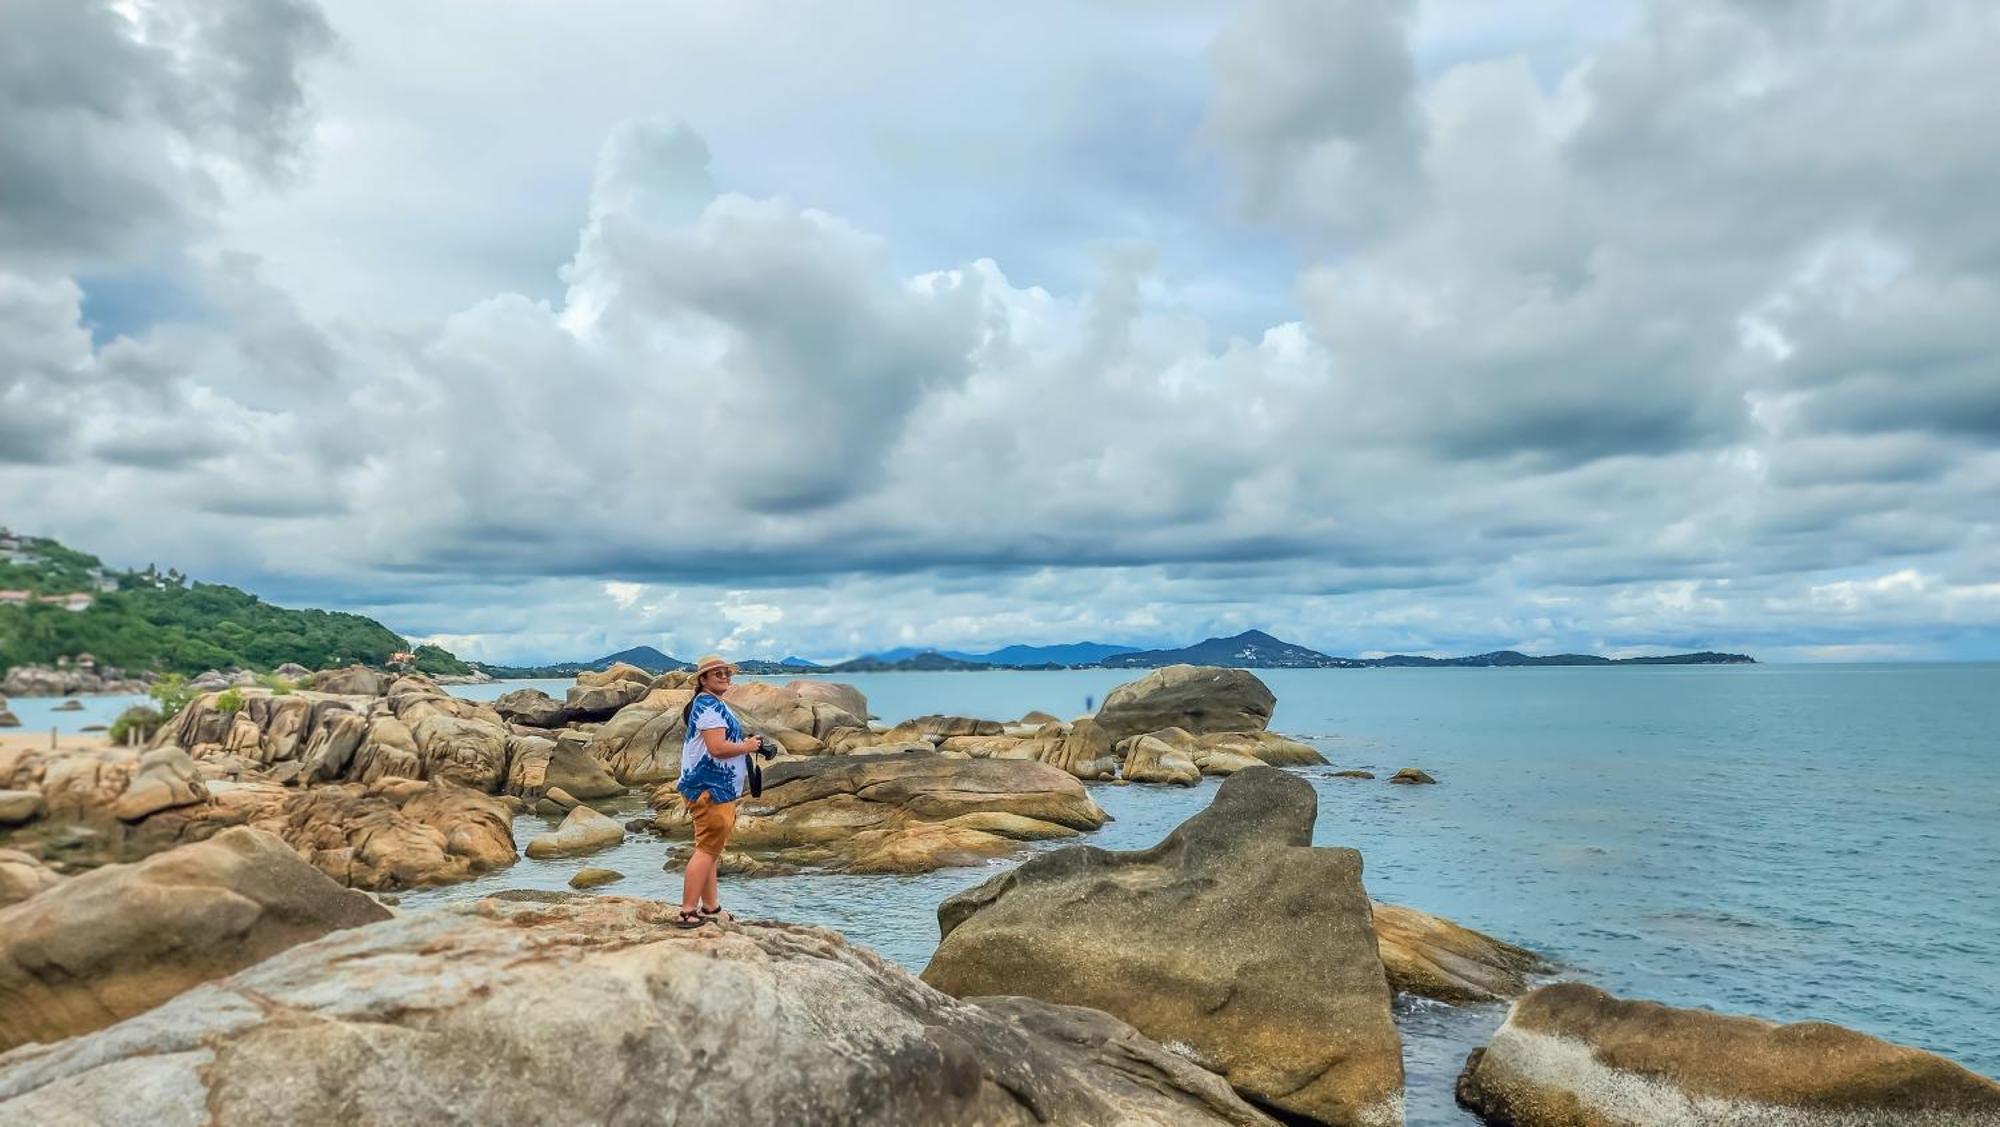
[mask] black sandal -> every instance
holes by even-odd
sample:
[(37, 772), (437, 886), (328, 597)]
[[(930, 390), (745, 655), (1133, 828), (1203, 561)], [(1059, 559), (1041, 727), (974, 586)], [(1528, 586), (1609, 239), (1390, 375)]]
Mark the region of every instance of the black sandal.
[(720, 922), (729, 922), (734, 920), (734, 916), (719, 906), (712, 908), (701, 905), (698, 909), (702, 917)]
[(674, 922), (675, 927), (683, 929), (691, 929), (699, 927), (709, 922), (709, 918), (698, 909), (693, 910), (682, 909), (677, 912)]

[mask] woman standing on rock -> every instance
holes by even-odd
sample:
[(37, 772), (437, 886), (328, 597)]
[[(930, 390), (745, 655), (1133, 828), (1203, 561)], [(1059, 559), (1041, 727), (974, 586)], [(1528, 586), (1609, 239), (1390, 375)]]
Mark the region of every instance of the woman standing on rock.
[(720, 696), (728, 691), (736, 669), (718, 655), (707, 655), (697, 662), (692, 686), (696, 693), (684, 710), (685, 735), (681, 771), (676, 788), (686, 802), (695, 829), (694, 848), (685, 869), (682, 902), (675, 924), (685, 928), (697, 927), (711, 919), (730, 919), (720, 908), (717, 875), (720, 858), (735, 823), (737, 802), (747, 787), (748, 755), (755, 753), (770, 759), (775, 753), (761, 737), (747, 737), (738, 718)]

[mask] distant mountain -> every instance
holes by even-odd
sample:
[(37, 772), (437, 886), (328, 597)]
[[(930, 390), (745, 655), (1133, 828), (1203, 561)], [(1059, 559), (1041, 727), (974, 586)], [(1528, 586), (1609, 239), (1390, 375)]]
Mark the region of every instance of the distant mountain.
[(932, 651), (920, 651), (903, 657), (887, 660), (877, 655), (865, 656), (825, 668), (828, 673), (864, 673), (918, 671), (969, 671), (990, 669), (991, 665)]
[(1010, 645), (987, 653), (970, 655), (946, 654), (995, 665), (1019, 666), (1053, 664), (1064, 666), (1084, 666), (1097, 664), (1110, 657), (1138, 651), (1138, 647), (1108, 644), (1087, 641), (1077, 643), (1042, 645)]
[(775, 663), (784, 666), (804, 668), (820, 668), (820, 664), (795, 656), (788, 656)]
[(626, 663), (656, 674), (675, 669), (686, 668), (691, 664), (673, 657), (651, 646), (638, 646), (605, 656), (584, 664), (586, 668), (602, 670), (621, 662)]
[(1278, 639), (1262, 631), (1252, 630), (1229, 638), (1212, 638), (1181, 649), (1124, 652), (1102, 659), (1100, 664), (1108, 668), (1151, 668), (1176, 664), (1210, 665), (1243, 668), (1359, 668), (1368, 664), (1354, 659), (1334, 657)]

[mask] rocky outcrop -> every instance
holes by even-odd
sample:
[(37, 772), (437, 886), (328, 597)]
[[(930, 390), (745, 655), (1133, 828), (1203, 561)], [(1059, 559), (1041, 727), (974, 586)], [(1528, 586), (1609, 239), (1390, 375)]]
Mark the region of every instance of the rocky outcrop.
[(554, 747), (550, 753), (544, 776), (546, 787), (558, 787), (578, 799), (588, 801), (616, 796), (625, 793), (626, 787), (610, 774), (583, 750), (567, 747)]
[[(750, 873), (806, 868), (849, 873), (917, 873), (950, 866), (979, 864), (1017, 850), (1021, 842), (1059, 837), (1102, 826), (1106, 816), (1072, 775), (1033, 761), (956, 760), (930, 751), (908, 754), (780, 760), (767, 768), (764, 796), (742, 802), (730, 847), (744, 858), (776, 867), (750, 867)], [(683, 800), (669, 785), (655, 792), (656, 829), (671, 837), (689, 837), (692, 831)]]
[(42, 814), (44, 806), (41, 796), (37, 791), (0, 789), (0, 827), (16, 825), (30, 821)]
[(179, 748), (158, 748), (147, 752), (139, 759), (137, 769), (125, 790), (112, 806), (112, 814), (122, 821), (133, 822), (170, 808), (197, 804), (207, 799), (208, 791), (192, 760)]
[(511, 691), (493, 701), (493, 709), (507, 721), (535, 728), (556, 728), (561, 726), (567, 718), (563, 703), (555, 700), (539, 689), (524, 688)]
[(250, 829), (234, 829), (203, 843), (176, 849), (136, 864), (111, 866), (80, 875), (0, 913), (0, 1028), (0, 1051), (33, 1041), (53, 1041), (98, 1029), (147, 1010), (200, 983), (218, 979), (281, 951), (333, 931), (387, 918), (390, 913), (366, 896), (342, 888), (308, 865), (276, 838)]
[(650, 785), (678, 778), (685, 730), (680, 707), (655, 709), (641, 704), (621, 710), (590, 737), (586, 752), (622, 785)]
[(318, 692), (327, 694), (368, 697), (378, 697), (387, 693), (392, 682), (390, 675), (357, 664), (339, 669), (321, 671), (311, 676), (308, 687)]
[(1439, 917), (1406, 907), (1378, 902), (1373, 905), (1373, 924), (1388, 980), (1394, 991), (1450, 1002), (1500, 1001), (1516, 997), (1527, 989), (1527, 975), (1545, 967), (1543, 960), (1532, 952)]
[(107, 1031), (14, 1053), (0, 1063), (0, 1121), (89, 1122), (114, 1127), (436, 1121), (447, 1097), (451, 1121), (471, 1123), (871, 1124), (892, 1127), (968, 1124), (1264, 1125), (1272, 1122), (1203, 1070), (1106, 1016), (1010, 998), (986, 1005), (948, 999), (828, 930), (732, 924), (681, 932), (669, 926), (671, 906), (621, 898), (540, 896), (521, 902), (494, 900), (400, 917), (291, 950)]
[(34, 855), (20, 850), (0, 848), (0, 908), (20, 902), (57, 885), (63, 879), (60, 875)]
[(643, 686), (649, 686), (656, 680), (656, 675), (630, 663), (618, 662), (604, 670), (598, 671), (593, 670), (580, 672), (575, 679), (576, 685), (584, 687), (598, 687), (623, 682), (633, 683)]
[(1412, 767), (1406, 767), (1395, 772), (1388, 780), (1391, 784), (1408, 785), (1436, 785), (1438, 780), (1423, 770)]
[(618, 844), (624, 838), (624, 829), (618, 822), (586, 806), (577, 805), (570, 809), (557, 830), (537, 836), (530, 841), (524, 851), (529, 858), (544, 859), (576, 855)]
[(1180, 728), (1192, 733), (1263, 731), (1267, 727), (1275, 705), (1275, 697), (1259, 678), (1246, 670), (1204, 666), (1176, 665), (1154, 670), (1138, 680), (1120, 686), (1109, 693), (1095, 718), (1113, 741), (1170, 728)]
[(1201, 778), (1201, 770), (1184, 751), (1150, 735), (1131, 737), (1121, 743), (1121, 777), (1139, 783), (1162, 783), (1189, 786), (1195, 785)]
[(16, 714), (9, 709), (8, 700), (4, 695), (0, 695), (0, 728), (9, 728), (21, 726), (21, 722)]
[(0, 681), (0, 712), (6, 712), (5, 696), (30, 697), (65, 697), (83, 694), (110, 693), (144, 693), (148, 687), (145, 681), (125, 677), (124, 671), (114, 668), (71, 664), (58, 667), (27, 665), (11, 667)]
[(1586, 984), (1566, 983), (1539, 989), (1518, 1000), (1488, 1045), (1472, 1054), (1457, 1087), (1460, 1102), (1492, 1123), (1520, 1127), (1627, 1127), (1668, 1123), (1704, 1127), (1754, 1123), (1801, 1127), (1971, 1127), (2000, 1122), (2000, 1086), (1933, 1054), (1889, 1043), (1824, 1022), (1780, 1025), (1752, 1018), (1618, 999)]
[(516, 862), (509, 810), (493, 797), (448, 782), (393, 779), (370, 785), (329, 785), (287, 797), (278, 815), (258, 824), (274, 830), (309, 862), (344, 885), (371, 890), (392, 890), (458, 882)]
[(802, 700), (829, 704), (864, 722), (870, 717), (870, 710), (865, 695), (853, 685), (844, 683), (806, 679), (798, 679), (787, 683), (783, 688)]
[(955, 996), (1009, 993), (1090, 1006), (1118, 1016), (1155, 1040), (1188, 1044), (1217, 1067), (1238, 1090), (1287, 1113), (1330, 1124), (1400, 1124), (1402, 1071), (1400, 1047), (1356, 851), (1310, 845), (1317, 804), (1310, 784), (1275, 769), (1257, 767), (1225, 780), (1211, 804), (1150, 849), (1128, 853), (1074, 846), (1045, 853), (944, 902), (939, 911), (941, 941), (922, 977)]

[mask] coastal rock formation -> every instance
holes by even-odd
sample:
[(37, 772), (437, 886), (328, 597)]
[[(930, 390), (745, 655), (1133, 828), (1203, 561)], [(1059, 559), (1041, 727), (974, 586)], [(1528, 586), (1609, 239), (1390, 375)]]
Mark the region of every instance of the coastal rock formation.
[(0, 679), (0, 712), (5, 712), (5, 697), (66, 697), (84, 694), (109, 693), (144, 693), (148, 687), (144, 681), (126, 678), (123, 671), (116, 668), (78, 664), (59, 667), (29, 665), (15, 666), (7, 670), (4, 679)]
[[(1026, 761), (958, 760), (929, 751), (907, 754), (779, 760), (767, 769), (764, 796), (742, 802), (730, 846), (755, 862), (849, 873), (916, 873), (949, 866), (977, 864), (1014, 851), (1022, 841), (1043, 839), (1100, 827), (1107, 819), (1076, 778), (1048, 765)], [(655, 828), (670, 837), (688, 838), (692, 831), (683, 800), (669, 785), (654, 794)]]
[(1115, 1015), (1154, 1039), (1191, 1045), (1240, 1091), (1289, 1114), (1331, 1124), (1400, 1124), (1403, 1062), (1356, 851), (1310, 845), (1318, 803), (1308, 782), (1271, 768), (1242, 771), (1223, 783), (1211, 804), (1148, 850), (1118, 853), (1081, 845), (1045, 853), (945, 901), (938, 910), (942, 939), (922, 978), (952, 995), (1016, 994), (1094, 1007)]
[[(1323, 765), (1326, 761), (1314, 748), (1266, 731), (1195, 734), (1176, 727), (1148, 733), (1150, 737), (1181, 753), (1204, 775), (1226, 776), (1254, 766), (1292, 766)], [(1124, 749), (1135, 737), (1130, 737), (1118, 746)]]
[(623, 879), (624, 874), (611, 869), (599, 867), (586, 867), (574, 874), (568, 882), (570, 887), (578, 890), (598, 887)]
[(535, 896), (405, 915), (285, 952), (107, 1031), (14, 1052), (0, 1064), (0, 1121), (176, 1127), (348, 1122), (410, 1123), (436, 1120), (446, 1092), (453, 1121), (488, 1123), (870, 1124), (896, 1127), (966, 1124), (1270, 1125), (1271, 1121), (1202, 1069), (1107, 1016), (1013, 998), (970, 1004), (931, 991), (889, 963), (820, 928), (728, 924), (681, 932), (669, 926), (671, 906), (621, 898)]
[(865, 695), (852, 684), (818, 680), (796, 679), (782, 687), (802, 700), (829, 704), (865, 722), (871, 713)]
[(544, 859), (576, 855), (617, 844), (624, 839), (624, 829), (618, 822), (588, 807), (579, 804), (570, 809), (559, 827), (554, 831), (536, 836), (527, 845), (525, 852), (529, 858)]
[(547, 787), (559, 788), (578, 799), (586, 801), (611, 797), (624, 793), (626, 788), (584, 751), (576, 748), (558, 746), (551, 750), (545, 771), (545, 783)]
[(180, 848), (132, 865), (115, 865), (80, 875), (0, 912), (0, 1026), (0, 1051), (34, 1041), (54, 1041), (100, 1028), (149, 1009), (198, 984), (220, 978), (281, 951), (333, 931), (388, 918), (389, 912), (364, 895), (346, 890), (312, 868), (276, 838), (250, 829), (233, 829), (203, 843)]
[(320, 693), (368, 697), (382, 696), (388, 692), (392, 680), (388, 675), (357, 664), (339, 669), (321, 671), (311, 676), (308, 687)]
[(63, 878), (34, 855), (15, 849), (0, 849), (0, 908), (18, 903), (59, 884)]
[(1201, 770), (1185, 752), (1151, 735), (1130, 737), (1121, 743), (1121, 776), (1130, 781), (1140, 783), (1162, 783), (1189, 786), (1195, 785), (1201, 778)]
[(41, 815), (43, 808), (43, 801), (39, 792), (28, 790), (0, 790), (0, 826), (10, 826), (28, 822)]
[(1261, 680), (1247, 670), (1207, 666), (1173, 665), (1151, 671), (1139, 680), (1119, 686), (1107, 695), (1095, 718), (1114, 742), (1132, 736), (1178, 727), (1192, 733), (1264, 731), (1275, 707), (1275, 697)]
[(511, 691), (493, 701), (493, 709), (507, 721), (535, 728), (556, 728), (561, 726), (567, 718), (564, 703), (555, 700), (539, 689), (524, 688)]
[(1373, 906), (1373, 925), (1388, 981), (1394, 991), (1450, 1002), (1500, 1001), (1516, 997), (1527, 989), (1527, 975), (1545, 966), (1535, 953), (1449, 921), (1408, 907), (1376, 902)]
[(622, 679), (586, 684), (580, 677), (579, 682), (569, 690), (563, 707), (566, 718), (582, 720), (601, 720), (610, 718), (621, 709), (646, 697), (649, 692), (649, 681)]
[(578, 673), (575, 679), (576, 685), (582, 687), (599, 687), (625, 682), (649, 687), (656, 679), (656, 675), (628, 662), (618, 662), (603, 671), (589, 670)]
[(16, 714), (10, 710), (6, 696), (0, 694), (0, 728), (21, 727), (21, 722)]
[(516, 862), (508, 808), (492, 797), (449, 782), (391, 779), (371, 785), (331, 785), (285, 796), (279, 810), (254, 823), (274, 830), (309, 862), (342, 884), (361, 889), (392, 890), (458, 882)]
[(1406, 785), (1436, 785), (1438, 780), (1423, 770), (1412, 767), (1406, 767), (1395, 772), (1388, 781), (1393, 784)]
[(193, 761), (179, 748), (158, 748), (147, 752), (139, 759), (137, 769), (123, 793), (112, 806), (112, 814), (122, 821), (137, 821), (162, 810), (199, 803), (208, 797), (207, 787), (196, 771)]
[(1969, 1127), (2000, 1122), (2000, 1086), (1931, 1053), (1892, 1044), (1826, 1023), (1775, 1024), (1757, 1019), (1620, 999), (1584, 984), (1567, 983), (1537, 989), (1517, 1001), (1487, 1047), (1473, 1051), (1458, 1084), (1459, 1101), (1492, 1123), (1523, 1127), (1630, 1127), (1668, 1122), (1700, 1127), (1758, 1123), (1803, 1127)]

